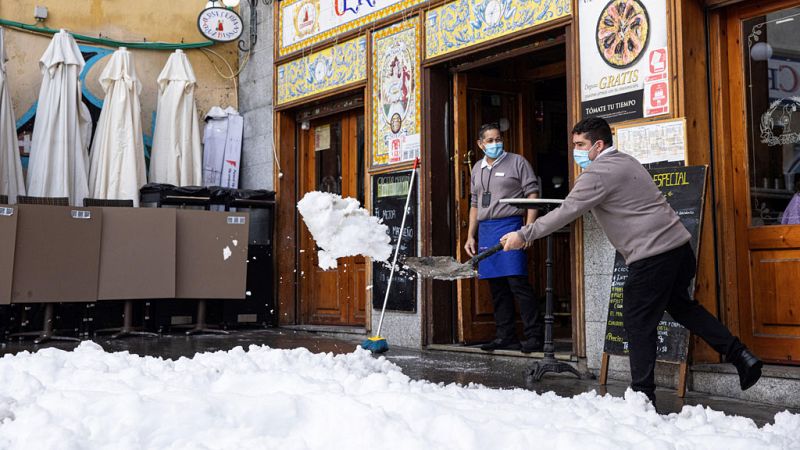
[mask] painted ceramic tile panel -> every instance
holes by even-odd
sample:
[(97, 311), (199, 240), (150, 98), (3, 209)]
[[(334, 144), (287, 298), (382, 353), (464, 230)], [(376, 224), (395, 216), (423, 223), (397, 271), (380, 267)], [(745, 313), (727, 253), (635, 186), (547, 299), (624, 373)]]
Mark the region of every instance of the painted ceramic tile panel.
[(542, 24), (571, 14), (571, 0), (457, 0), (427, 12), (425, 17), (426, 37), (426, 58), (432, 58)]
[(419, 52), (420, 32), (419, 21), (416, 17), (376, 32), (373, 36), (372, 99), (372, 128), (373, 132), (372, 165), (381, 165), (397, 163), (412, 160), (420, 155), (420, 57)]
[(279, 3), (280, 8), (278, 30), (279, 55), (284, 55), (307, 47), (369, 24), (399, 12), (407, 10), (424, 2), (426, 0), (285, 0)]
[(332, 47), (286, 63), (281, 65), (277, 68), (278, 75), (277, 88), (278, 97), (277, 104), (281, 105), (366, 79), (366, 37), (362, 36)]

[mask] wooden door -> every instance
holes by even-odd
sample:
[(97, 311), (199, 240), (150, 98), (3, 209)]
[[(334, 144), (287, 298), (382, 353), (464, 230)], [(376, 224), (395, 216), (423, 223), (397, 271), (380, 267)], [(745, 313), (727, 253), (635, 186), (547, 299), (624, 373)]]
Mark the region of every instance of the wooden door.
[[(355, 198), (364, 205), (364, 113), (360, 111), (343, 113), (312, 122), (308, 130), (300, 130), (301, 159), (300, 164), (301, 180), (300, 197), (311, 191), (331, 192), (342, 196)], [(318, 264), (318, 248), (305, 225), (301, 223), (301, 245), (299, 287), (302, 323), (311, 324), (364, 326), (366, 322), (366, 259), (362, 256), (339, 258), (337, 270), (321, 270)]]
[(795, 2), (760, 2), (729, 10), (727, 22), (727, 52), (729, 60), (731, 149), (719, 149), (730, 156), (734, 172), (732, 179), (736, 221), (735, 225), (740, 331), (743, 340), (762, 358), (775, 361), (797, 363), (800, 359), (800, 219), (800, 209), (794, 210), (790, 203), (800, 200), (800, 147), (800, 44), (800, 9)]
[[(456, 249), (458, 261), (465, 261), (469, 259), (463, 248), (467, 238), (470, 203), (470, 178), (472, 166), (484, 156), (476, 143), (478, 130), (483, 123), (499, 121), (502, 117), (508, 120), (509, 129), (503, 133), (505, 149), (510, 152), (520, 152), (523, 148), (524, 132), (520, 115), (522, 99), (520, 92), (509, 91), (507, 83), (458, 72), (454, 77), (455, 157), (456, 203), (457, 207), (458, 239)], [(461, 342), (469, 343), (492, 340), (495, 336), (495, 325), (491, 295), (487, 280), (467, 279), (457, 281), (458, 304), (459, 338)]]

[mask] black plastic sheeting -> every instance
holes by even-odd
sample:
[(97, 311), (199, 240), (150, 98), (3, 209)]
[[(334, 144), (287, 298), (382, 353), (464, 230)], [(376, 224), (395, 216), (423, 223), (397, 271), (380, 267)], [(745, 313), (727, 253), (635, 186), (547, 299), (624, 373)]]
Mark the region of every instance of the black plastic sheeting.
[(254, 206), (274, 203), (276, 192), (262, 189), (238, 189), (215, 186), (208, 187), (202, 186), (175, 186), (170, 184), (148, 183), (139, 190), (143, 201), (147, 200), (151, 201), (157, 198), (162, 201), (172, 197), (192, 197), (196, 199), (206, 199), (208, 204), (225, 205), (235, 204), (241, 206), (253, 205)]

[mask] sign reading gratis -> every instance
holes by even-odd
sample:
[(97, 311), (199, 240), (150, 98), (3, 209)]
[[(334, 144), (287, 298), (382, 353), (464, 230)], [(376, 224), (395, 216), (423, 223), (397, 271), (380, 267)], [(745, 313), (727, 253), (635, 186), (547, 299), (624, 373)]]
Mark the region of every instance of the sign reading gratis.
[(596, 116), (603, 117), (609, 122), (617, 122), (661, 115), (669, 113), (669, 73), (666, 0), (579, 0), (579, 20), (581, 72), (581, 104), (583, 117)]

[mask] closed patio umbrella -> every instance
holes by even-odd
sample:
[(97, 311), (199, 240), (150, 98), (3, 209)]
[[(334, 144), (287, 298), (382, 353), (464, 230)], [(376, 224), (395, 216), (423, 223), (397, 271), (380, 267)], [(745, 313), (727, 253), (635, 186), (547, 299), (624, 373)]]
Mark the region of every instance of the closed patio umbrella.
[(124, 47), (115, 51), (99, 78), (100, 84), (106, 94), (92, 145), (89, 185), (92, 197), (103, 199), (133, 200), (135, 206), (139, 206), (139, 190), (146, 182), (146, 173), (141, 122), (141, 111), (139, 97), (141, 85), (136, 73), (131, 52)]
[(28, 195), (42, 197), (68, 197), (71, 205), (80, 206), (89, 193), (88, 184), (88, 146), (91, 136), (92, 123), (88, 108), (83, 104), (79, 76), (85, 64), (76, 42), (68, 32), (62, 30), (55, 35), (40, 61), (42, 79), (31, 145), (27, 184)]
[(159, 92), (156, 120), (150, 164), (150, 182), (171, 184), (180, 186), (202, 185), (202, 152), (201, 148), (198, 113), (195, 105), (194, 94), (196, 80), (191, 64), (183, 51), (177, 49), (170, 57), (158, 78)]
[(16, 195), (25, 195), (25, 187), (18, 146), (14, 112), (11, 100), (5, 64), (6, 60), (4, 29), (0, 26), (0, 195), (7, 195), (10, 203), (16, 203)]

